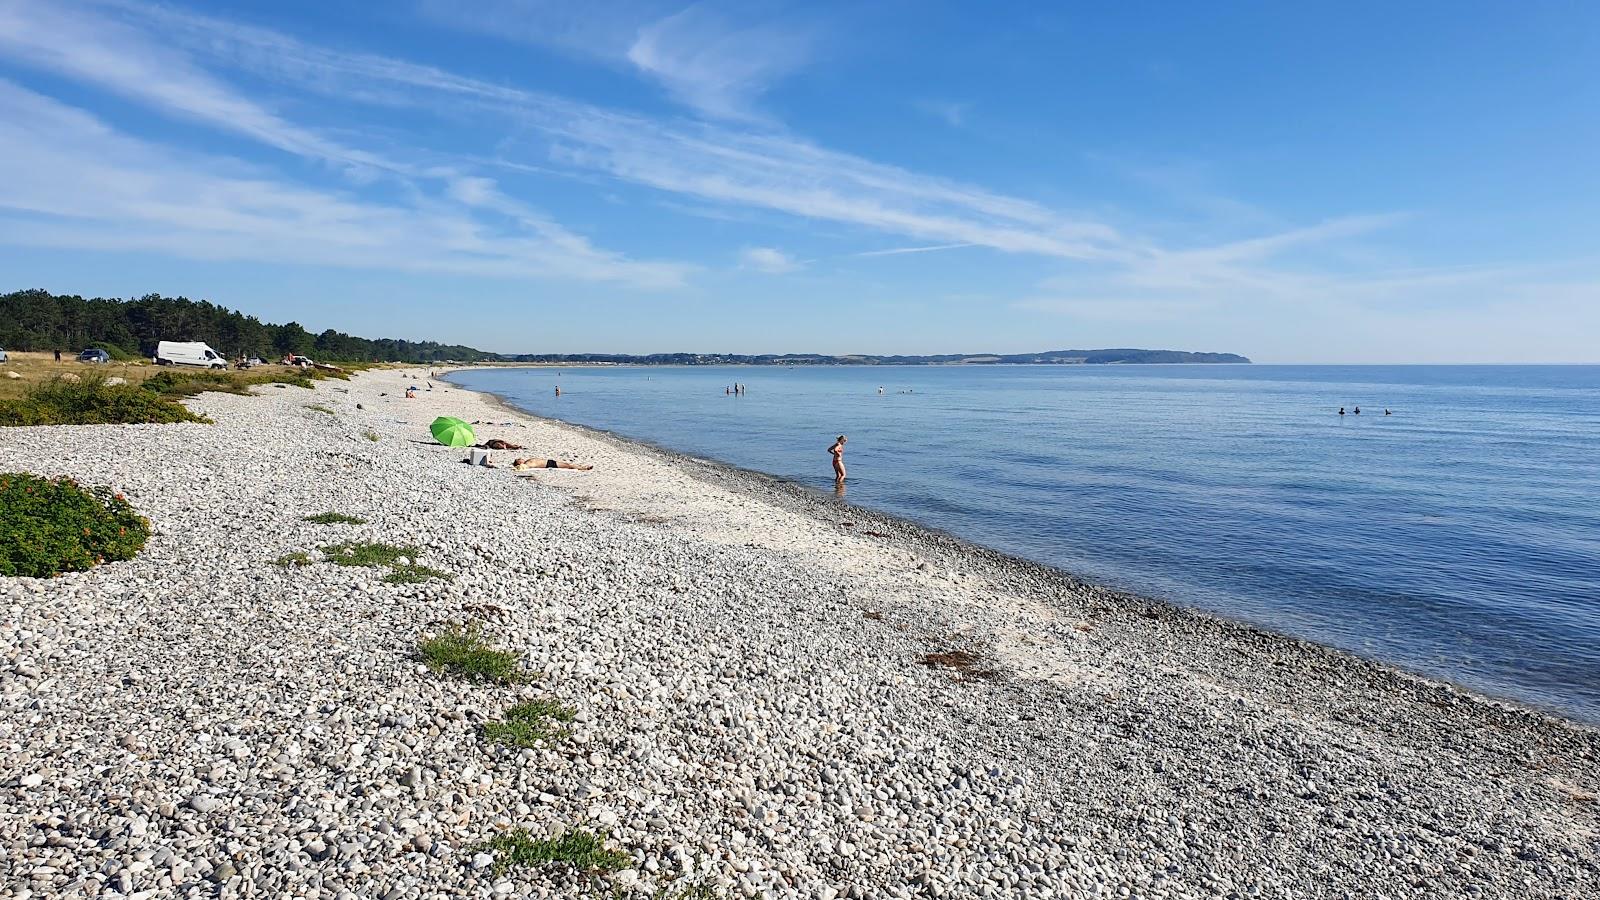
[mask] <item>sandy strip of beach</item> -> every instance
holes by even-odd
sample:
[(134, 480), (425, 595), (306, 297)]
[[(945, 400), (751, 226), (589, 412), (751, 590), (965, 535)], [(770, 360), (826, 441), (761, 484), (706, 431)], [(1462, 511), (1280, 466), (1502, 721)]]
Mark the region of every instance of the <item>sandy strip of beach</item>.
[[(439, 380), (408, 401), (402, 390), (428, 373), (416, 368), (188, 401), (217, 424), (0, 429), (0, 470), (68, 476), (120, 489), (156, 529), (140, 558), (50, 580), (0, 578), (0, 896), (261, 897), (721, 896), (820, 897), (1597, 897), (1600, 867), (1600, 733), (1327, 649), (1100, 588), (770, 479), (524, 414)], [(550, 867), (497, 871), (482, 842), (518, 827), (540, 837), (580, 827), (602, 833), (633, 862), (606, 877)], [(417, 640), (454, 622), (475, 622), (535, 675), (529, 683), (505, 688), (449, 679), (420, 664)], [(274, 559), (355, 540), (409, 544), (451, 580), (389, 585), (380, 571), (321, 563), (285, 569)], [(488, 744), (481, 726), (518, 700), (553, 698), (577, 710), (571, 735), (535, 749)], [(482, 422), (476, 433), (530, 448), (493, 453), (497, 470), (461, 464), (466, 452), (433, 444), (426, 426), (438, 414)], [(505, 466), (524, 454), (594, 464), (594, 471), (538, 470), (523, 478)], [(365, 525), (311, 525), (299, 517), (331, 510), (363, 518)]]

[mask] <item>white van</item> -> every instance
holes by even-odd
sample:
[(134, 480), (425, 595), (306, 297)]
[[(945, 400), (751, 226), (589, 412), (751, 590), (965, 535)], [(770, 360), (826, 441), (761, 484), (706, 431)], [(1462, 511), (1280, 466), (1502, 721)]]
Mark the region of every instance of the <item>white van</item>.
[(158, 365), (190, 365), (206, 367), (214, 369), (227, 369), (226, 359), (203, 342), (175, 342), (163, 341), (158, 343), (155, 361)]

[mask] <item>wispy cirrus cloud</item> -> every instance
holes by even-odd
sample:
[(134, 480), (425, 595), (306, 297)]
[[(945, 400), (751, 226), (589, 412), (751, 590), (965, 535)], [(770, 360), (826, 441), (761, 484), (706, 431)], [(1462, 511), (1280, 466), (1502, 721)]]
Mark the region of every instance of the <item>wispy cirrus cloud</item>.
[(967, 115), (974, 104), (967, 102), (944, 101), (934, 100), (919, 100), (913, 104), (919, 111), (936, 118), (953, 128), (964, 127)]
[(893, 248), (852, 253), (851, 256), (864, 258), (926, 253), (974, 247), (976, 244), (963, 243)]
[(704, 113), (721, 118), (755, 118), (751, 104), (775, 81), (799, 69), (811, 56), (815, 30), (809, 24), (789, 19), (740, 22), (706, 4), (697, 4), (641, 28), (626, 57), (642, 71), (659, 80), (678, 100)]
[[(9, 2), (0, 5), (0, 55), (89, 84), (172, 116), (241, 136), (288, 154), (337, 166), (359, 183), (380, 176), (403, 182), (412, 201), (406, 204), (376, 204), (304, 186), (260, 169), (240, 178), (235, 161), (171, 152), (119, 133), (94, 117), (9, 82), (0, 82), (6, 121), (28, 123), (30, 140), (0, 142), (0, 168), (30, 175), (0, 194), (0, 208), (61, 217), (63, 221), (10, 230), (19, 242), (68, 244), (73, 236), (102, 250), (120, 242), (196, 256), (262, 259), (619, 282), (652, 289), (681, 285), (693, 265), (640, 262), (600, 249), (526, 205), (505, 196), (492, 179), (465, 174), (451, 166), (399, 160), (345, 144), (298, 125), (243, 96), (183, 56), (163, 51), (136, 22), (146, 14), (201, 34), (209, 21), (120, 2), (87, 7)], [(95, 233), (93, 224), (120, 201), (120, 221), (143, 220), (160, 228), (143, 234)], [(236, 31), (237, 43), (263, 51), (294, 44), (267, 31)], [(194, 198), (195, 216), (163, 217), (186, 198)], [(106, 204), (83, 203), (85, 183), (97, 183)], [(488, 211), (510, 220), (510, 226), (473, 217), (471, 211)], [(133, 13), (135, 24), (103, 12)], [(201, 222), (210, 222), (213, 230), (198, 233)]]
[(623, 0), (576, 4), (536, 0), (488, 0), (467, 5), (425, 0), (418, 7), (439, 24), (480, 34), (550, 48), (634, 72), (660, 85), (671, 97), (700, 114), (719, 119), (755, 121), (763, 118), (754, 105), (770, 86), (804, 67), (811, 59), (823, 29), (817, 18), (803, 12), (784, 11), (765, 4), (698, 2), (689, 4)]
[(740, 255), (741, 267), (769, 274), (781, 274), (791, 272), (801, 268), (802, 264), (790, 255), (776, 248), (768, 247), (749, 247), (742, 250)]
[[(1279, 255), (1355, 238), (1391, 223), (1388, 216), (1345, 217), (1306, 228), (1287, 228), (1239, 241), (1175, 249), (1096, 217), (1068, 214), (1030, 200), (836, 151), (795, 136), (734, 121), (696, 122), (646, 116), (462, 75), (385, 56), (325, 48), (284, 34), (132, 0), (74, 3), (47, 5), (0, 3), (0, 55), (139, 102), (155, 110), (355, 174), (397, 181), (416, 197), (412, 210), (445, 208), (483, 235), (529, 241), (585, 259), (591, 276), (669, 285), (690, 270), (682, 264), (636, 262), (600, 249), (545, 217), (490, 174), (558, 173), (586, 180), (630, 184), (711, 209), (764, 211), (924, 243), (856, 254), (865, 258), (971, 247), (1092, 267), (1102, 281), (1139, 300), (1147, 292), (1185, 290), (1201, 285), (1287, 286), (1303, 275), (1271, 265)], [(337, 140), (231, 88), (223, 72), (264, 80), (283, 93), (393, 109), (505, 132), (492, 151), (466, 155), (384, 140), (382, 152), (365, 148), (360, 131), (342, 131)], [(700, 52), (680, 52), (685, 46), (717, 47), (738, 29), (724, 21), (656, 15), (652, 7), (638, 7), (641, 22), (672, 24), (653, 31), (555, 31), (563, 41), (626, 44), (624, 55), (650, 34), (657, 43), (659, 69), (699, 66)], [(723, 97), (752, 96), (747, 88), (793, 62), (728, 80)], [(527, 8), (545, 16), (554, 6), (508, 1), (485, 9)], [(705, 58), (727, 59), (732, 50), (704, 50)], [(501, 241), (496, 253), (533, 249)]]
[[(917, 239), (982, 246), (1005, 252), (1088, 260), (1132, 258), (1139, 246), (1108, 224), (1064, 215), (1028, 200), (834, 151), (793, 136), (710, 124), (663, 120), (578, 102), (555, 95), (489, 83), (383, 56), (329, 51), (272, 31), (125, 1), (117, 7), (129, 20), (142, 20), (215, 65), (237, 67), (293, 88), (442, 115), (476, 114), (532, 137), (503, 142), (499, 156), (483, 161), (517, 171), (549, 166), (589, 172), (703, 202), (757, 208)], [(97, 79), (97, 71), (78, 69), (83, 78)], [(61, 41), (61, 53), (71, 53), (71, 45)]]
[(85, 249), (151, 251), (184, 258), (263, 261), (513, 278), (550, 278), (622, 283), (652, 290), (680, 285), (692, 269), (681, 264), (640, 262), (594, 248), (581, 238), (563, 232), (511, 231), (486, 226), (450, 203), (422, 197), (407, 205), (374, 203), (343, 194), (296, 185), (232, 160), (172, 151), (120, 133), (96, 117), (0, 79), (0, 121), (28, 122), (28, 129), (0, 129), (0, 171), (27, 173), (27, 177), (0, 179), (0, 241), (13, 245)]

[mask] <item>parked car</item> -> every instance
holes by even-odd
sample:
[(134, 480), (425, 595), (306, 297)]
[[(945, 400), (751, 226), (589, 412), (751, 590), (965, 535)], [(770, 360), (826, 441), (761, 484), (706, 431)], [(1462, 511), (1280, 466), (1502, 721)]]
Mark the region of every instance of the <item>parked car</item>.
[(6, 352), (3, 348), (0, 348), (0, 363), (8, 362), (8, 356)]
[(239, 365), (243, 368), (247, 368), (260, 366), (265, 364), (264, 360), (258, 357), (253, 356), (243, 360)]
[(293, 366), (310, 368), (315, 363), (309, 358), (303, 356), (293, 355), (285, 357), (284, 364)]
[(225, 358), (203, 342), (182, 342), (162, 341), (158, 343), (155, 361), (157, 365), (186, 365), (204, 367), (212, 369), (227, 369), (227, 363)]
[(94, 363), (108, 363), (112, 361), (111, 357), (108, 352), (100, 349), (86, 349), (79, 354), (77, 359), (79, 362)]

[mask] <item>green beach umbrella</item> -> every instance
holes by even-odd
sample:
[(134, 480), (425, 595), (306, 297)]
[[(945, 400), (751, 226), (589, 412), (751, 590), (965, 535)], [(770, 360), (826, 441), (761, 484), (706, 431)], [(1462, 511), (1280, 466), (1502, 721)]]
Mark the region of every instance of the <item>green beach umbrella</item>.
[(460, 419), (452, 417), (439, 417), (433, 421), (430, 427), (431, 434), (442, 444), (453, 447), (459, 447), (471, 445), (475, 440), (475, 435), (471, 425)]

